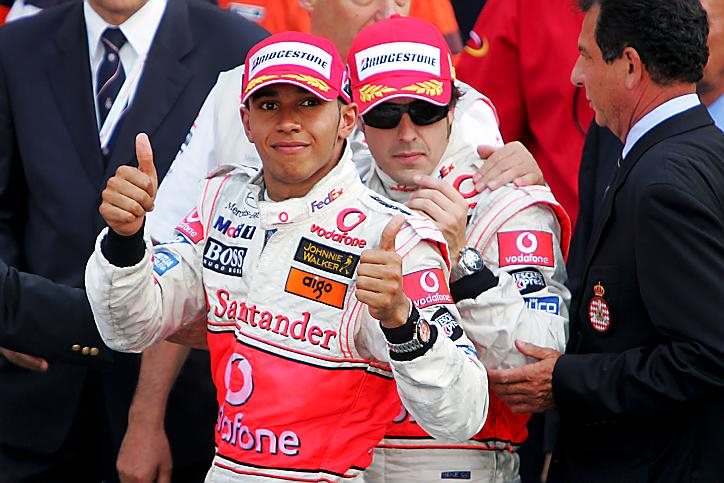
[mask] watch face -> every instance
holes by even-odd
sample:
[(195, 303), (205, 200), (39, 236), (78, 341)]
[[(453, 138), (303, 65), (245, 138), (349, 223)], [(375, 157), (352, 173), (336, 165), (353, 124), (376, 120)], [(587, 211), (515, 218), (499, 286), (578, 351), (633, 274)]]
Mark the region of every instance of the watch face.
[(428, 322), (424, 320), (419, 320), (417, 329), (418, 333), (418, 339), (423, 343), (427, 343), (429, 340), (431, 331)]
[(481, 255), (474, 249), (468, 247), (463, 251), (461, 259), (462, 259), (462, 262), (467, 269), (471, 271), (476, 272), (483, 268), (483, 261)]

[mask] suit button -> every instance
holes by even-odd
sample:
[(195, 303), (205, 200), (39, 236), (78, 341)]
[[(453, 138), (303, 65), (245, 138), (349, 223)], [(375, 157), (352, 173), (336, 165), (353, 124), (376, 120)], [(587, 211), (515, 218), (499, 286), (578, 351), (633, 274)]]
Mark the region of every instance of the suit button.
[(89, 352), (91, 356), (97, 356), (99, 353), (99, 349), (95, 347), (92, 347)]
[(76, 352), (80, 351), (80, 347), (81, 348), (79, 344), (75, 344), (71, 346), (72, 351)]
[(90, 351), (90, 348), (86, 346), (84, 346), (81, 351), (82, 354), (84, 355), (88, 355)]

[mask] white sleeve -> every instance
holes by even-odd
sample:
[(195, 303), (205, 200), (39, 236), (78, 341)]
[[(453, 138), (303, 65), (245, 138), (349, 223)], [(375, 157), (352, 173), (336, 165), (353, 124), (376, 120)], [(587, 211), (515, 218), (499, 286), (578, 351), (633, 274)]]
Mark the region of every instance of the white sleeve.
[[(437, 328), (437, 338), (434, 344), (422, 355), (411, 360), (392, 360), (379, 322), (371, 317), (365, 306), (362, 312), (362, 334), (365, 344), (377, 359), (390, 362), (401, 400), (420, 425), (433, 437), (450, 441), (464, 441), (469, 439), (481, 429), (487, 416), (488, 406), (488, 389), (487, 374), (478, 359), (472, 344), (458, 326), (460, 315), (448, 294), (447, 303), (443, 300), (429, 305), (416, 302), (420, 315)], [(437, 292), (444, 299), (449, 292), (447, 285), (447, 269), (439, 253), (430, 244), (422, 242), (403, 258), (403, 273), (413, 280), (421, 280), (419, 274), (432, 270), (441, 275), (435, 278), (441, 285)], [(406, 285), (406, 293), (411, 299), (416, 300), (416, 290)], [(450, 330), (457, 326), (458, 331)]]
[(105, 258), (101, 249), (101, 242), (108, 232), (108, 227), (98, 237), (95, 249), (86, 266), (85, 281), (87, 294), (99, 332), (105, 343), (112, 349), (124, 352), (140, 352), (160, 340), (164, 339), (182, 327), (198, 323), (206, 323), (206, 301), (203, 288), (200, 255), (204, 239), (195, 245), (179, 234), (177, 241), (152, 247), (147, 239), (144, 257), (138, 264), (128, 267), (116, 267)]
[(146, 231), (154, 241), (166, 241), (175, 238), (174, 228), (193, 208), (196, 201), (199, 197), (202, 181), (211, 170), (216, 167), (215, 122), (215, 113), (216, 97), (219, 93), (218, 81), (207, 97), (186, 138), (159, 187), (155, 202), (154, 210), (147, 214), (146, 223)]
[[(516, 367), (531, 362), (515, 348), (514, 342), (518, 339), (541, 346), (563, 351), (567, 340), (569, 292), (565, 286), (566, 276), (565, 265), (560, 246), (560, 228), (555, 216), (549, 208), (543, 205), (534, 205), (521, 211), (504, 223), (486, 247), (476, 246), (482, 253), (485, 266), (498, 276), (497, 285), (482, 292), (475, 297), (458, 301), (457, 306), (463, 318), (464, 330), (474, 342), (485, 367), (494, 368), (505, 368)], [(528, 246), (535, 242), (542, 255), (550, 248), (553, 258), (551, 263), (528, 263), (521, 261), (510, 265), (506, 258), (518, 239)], [(533, 243), (528, 233), (537, 238)]]
[(496, 111), (491, 101), (472, 87), (458, 80), (455, 85), (464, 93), (456, 106), (453, 127), (453, 136), (455, 136), (455, 143), (475, 147), (480, 145), (503, 146), (503, 140), (499, 128), (499, 123)]

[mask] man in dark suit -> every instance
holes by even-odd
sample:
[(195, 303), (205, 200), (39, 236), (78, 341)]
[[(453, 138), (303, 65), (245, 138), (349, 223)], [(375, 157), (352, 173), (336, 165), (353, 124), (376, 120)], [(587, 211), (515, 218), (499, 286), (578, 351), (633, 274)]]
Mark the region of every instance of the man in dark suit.
[[(97, 361), (112, 361), (112, 352), (104, 345), (94, 324), (87, 323), (93, 317), (84, 290), (54, 283), (43, 277), (19, 271), (0, 260), (0, 346), (17, 351), (58, 361), (85, 364)], [(49, 364), (43, 359), (33, 359), (27, 355), (28, 363), (36, 363), (41, 371), (47, 370)], [(57, 319), (52, 323), (48, 323), (48, 306), (53, 306)]]
[[(97, 209), (102, 187), (120, 164), (135, 164), (134, 139), (137, 131), (149, 132), (159, 160), (159, 177), (165, 174), (218, 73), (239, 64), (249, 47), (266, 35), (263, 30), (243, 19), (194, 0), (93, 0), (70, 3), (0, 28), (0, 258), (25, 271), (71, 287), (82, 287), (85, 263), (103, 223)], [(45, 373), (30, 372), (2, 360), (0, 371), (0, 481), (98, 481), (109, 478), (124, 431), (139, 369), (139, 357), (113, 354), (113, 363), (100, 368), (51, 363)], [(213, 390), (208, 383), (208, 367), (198, 375), (208, 388), (194, 387), (196, 393), (177, 398), (173, 408), (179, 418), (168, 424), (184, 436), (171, 443), (178, 460), (206, 469), (214, 447), (207, 426), (214, 418)], [(62, 315), (52, 312), (63, 305), (56, 301), (36, 308), (47, 311), (47, 323), (62, 324)], [(46, 297), (64, 298), (63, 290), (46, 293)]]
[(580, 56), (573, 71), (572, 81), (585, 87), (598, 124), (606, 126), (625, 144), (592, 229), (582, 268), (580, 287), (572, 305), (571, 335), (566, 355), (520, 343), (520, 349), (540, 361), (516, 370), (489, 372), (494, 389), (516, 410), (537, 411), (557, 407), (561, 415), (561, 431), (550, 477), (570, 481), (721, 481), (724, 470), (724, 451), (719, 434), (724, 421), (724, 333), (719, 305), (724, 296), (724, 198), (724, 136), (694, 93), (707, 59), (707, 18), (698, 0), (638, 0), (586, 0), (579, 3), (586, 14), (579, 40)]

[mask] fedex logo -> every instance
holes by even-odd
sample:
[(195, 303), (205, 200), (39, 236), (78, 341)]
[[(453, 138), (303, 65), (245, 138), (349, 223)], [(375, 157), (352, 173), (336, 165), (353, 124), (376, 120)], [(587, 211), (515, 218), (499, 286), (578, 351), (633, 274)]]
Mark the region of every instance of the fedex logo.
[(230, 220), (225, 219), (223, 216), (219, 215), (213, 226), (216, 230), (231, 238), (241, 238), (249, 240), (252, 239), (257, 226), (245, 224), (232, 225)]
[(331, 204), (335, 200), (343, 193), (343, 189), (341, 188), (339, 189), (334, 189), (328, 193), (328, 194), (323, 200), (319, 201), (315, 200), (311, 202), (311, 211), (314, 212), (319, 209), (323, 208), (325, 206)]
[(502, 267), (513, 265), (533, 265), (554, 267), (553, 240), (552, 233), (540, 231), (530, 231), (521, 231), (501, 232), (497, 234), (499, 249), (499, 266)]

